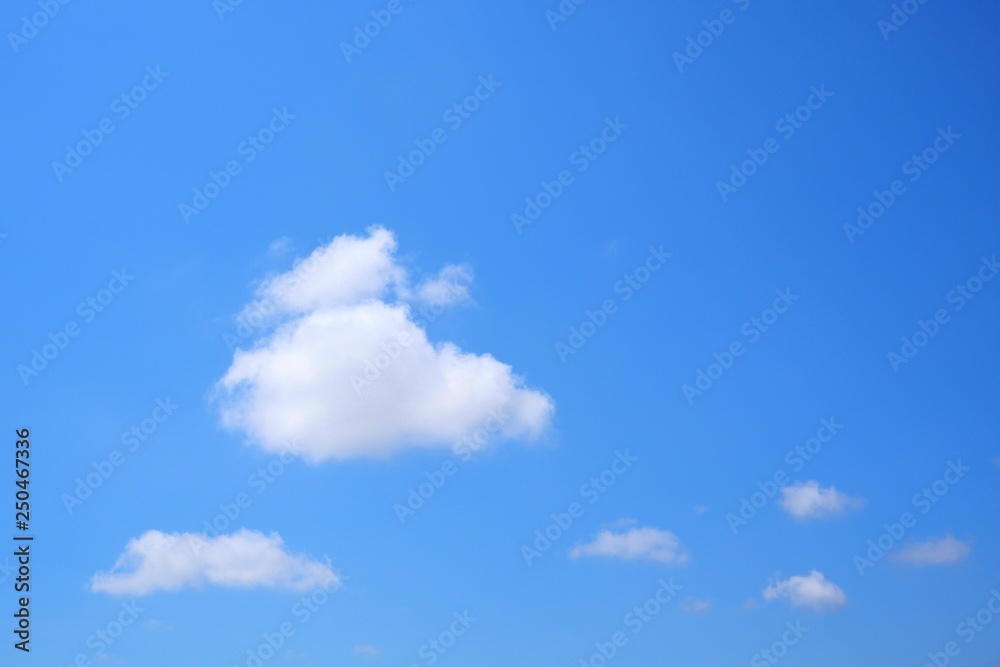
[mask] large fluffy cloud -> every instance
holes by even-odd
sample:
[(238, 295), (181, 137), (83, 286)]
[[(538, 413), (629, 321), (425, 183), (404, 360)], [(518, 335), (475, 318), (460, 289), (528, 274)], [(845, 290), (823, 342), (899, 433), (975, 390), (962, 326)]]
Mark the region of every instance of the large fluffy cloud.
[(592, 556), (616, 558), (626, 560), (645, 560), (671, 564), (681, 564), (687, 561), (688, 554), (682, 551), (678, 537), (672, 532), (649, 527), (636, 527), (623, 532), (614, 532), (610, 530), (602, 530), (591, 543), (574, 546), (569, 555), (573, 558)]
[(838, 609), (846, 603), (846, 595), (840, 587), (826, 579), (824, 575), (813, 569), (808, 575), (793, 576), (783, 580), (778, 580), (769, 585), (763, 592), (763, 598), (769, 601), (784, 597), (793, 608), (801, 608), (817, 611), (830, 611)]
[(151, 530), (130, 541), (110, 572), (95, 574), (89, 583), (92, 591), (124, 596), (140, 596), (159, 591), (175, 591), (187, 587), (201, 588), (207, 585), (236, 588), (258, 587), (294, 591), (303, 591), (339, 586), (340, 580), (328, 563), (289, 553), (279, 535), (273, 533), (269, 535), (243, 529), (231, 535), (211, 537), (196, 533), (167, 533)]
[(841, 516), (849, 510), (857, 510), (864, 506), (865, 501), (860, 498), (849, 496), (839, 491), (833, 486), (825, 488), (821, 487), (816, 481), (808, 481), (781, 488), (782, 496), (778, 503), (787, 513), (798, 519), (817, 519)]
[(527, 388), (511, 367), (486, 354), (466, 353), (450, 342), (430, 342), (423, 327), (447, 306), (470, 301), (467, 287), (473, 276), (468, 268), (450, 264), (431, 278), (411, 287), (406, 270), (395, 260), (396, 240), (389, 230), (371, 227), (367, 236), (340, 235), (286, 272), (262, 283), (247, 311), (270, 314), (271, 326), (253, 348), (237, 350), (230, 367), (216, 387), (223, 425), (245, 432), (250, 440), (273, 452), (290, 446), (312, 461), (367, 456), (385, 456), (410, 447), (449, 446), (485, 427), (500, 438), (536, 439), (549, 427), (555, 407), (546, 393)]

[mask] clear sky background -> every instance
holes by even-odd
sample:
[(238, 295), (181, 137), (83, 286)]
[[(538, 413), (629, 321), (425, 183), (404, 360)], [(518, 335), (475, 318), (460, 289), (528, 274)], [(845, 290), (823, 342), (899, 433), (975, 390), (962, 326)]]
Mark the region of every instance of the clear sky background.
[[(9, 573), (0, 589), (4, 664), (239, 665), (286, 621), (296, 630), (264, 665), (601, 665), (594, 652), (621, 630), (626, 638), (608, 665), (773, 665), (761, 656), (797, 622), (809, 630), (779, 660), (790, 667), (921, 665), (955, 641), (948, 665), (994, 667), (1000, 659), (1000, 616), (973, 633), (958, 628), (999, 590), (997, 390), (1000, 283), (990, 265), (1000, 250), (997, 222), (999, 12), (995, 3), (914, 3), (906, 22), (891, 31), (892, 3), (586, 2), (557, 22), (558, 2), (400, 2), (390, 23), (348, 58), (343, 48), (388, 2), (305, 3), (51, 3), (17, 0), (0, 10), (7, 45), (0, 61), (7, 94), (0, 255), (6, 317), (2, 382), (6, 443), (13, 451), (15, 427), (32, 431), (32, 652), (26, 656), (10, 647), (15, 598)], [(424, 414), (419, 380), (392, 379), (362, 422), (326, 387), (329, 355), (361, 371), (369, 358), (321, 326), (315, 348), (272, 359), (272, 393), (218, 397), (217, 384), (234, 366), (232, 339), (241, 312), (277, 276), (336, 237), (370, 244), (381, 228), (397, 245), (377, 255), (408, 281), (383, 284), (339, 254), (336, 272), (313, 280), (317, 300), (242, 338), (238, 348), (268, 352), (305, 318), (375, 299), (419, 319), (420, 286), (452, 285), (461, 302), (415, 325), (435, 344), (451, 343), (483, 363), (449, 386), (460, 403), (492, 381), (500, 394), (545, 402), (467, 461), (450, 452), (454, 434), (483, 421), (482, 410)], [(175, 590), (112, 593), (92, 585), (146, 531), (198, 534), (243, 492), (252, 500), (222, 532), (279, 535), (289, 562), (329, 563), (341, 582), (304, 624), (293, 610), (308, 591), (250, 572), (243, 586), (184, 580), (187, 561), (156, 566), (153, 578), (179, 577)], [(259, 494), (250, 477), (276, 459), (273, 441), (289, 431), (314, 438)], [(125, 459), (80, 505), (67, 509), (66, 496), (117, 449)], [(445, 139), (402, 183), (387, 184), (386, 172), (437, 131)], [(856, 561), (906, 511), (916, 520), (863, 575)], [(734, 532), (731, 516), (778, 471), (787, 485)], [(583, 510), (536, 559), (521, 550), (575, 501)], [(580, 489), (626, 451), (638, 460), (592, 503)], [(397, 505), (445, 464), (455, 473), (403, 522)], [(815, 436), (825, 418), (843, 426), (799, 471), (785, 455)], [(682, 589), (636, 632), (625, 615), (657, 594), (662, 579)], [(530, 225), (511, 219), (565, 170), (572, 179)], [(134, 452), (120, 438), (155, 414), (158, 398), (178, 406)], [(913, 499), (957, 462), (968, 468), (926, 512)], [(572, 354), (559, 347), (610, 298), (614, 313)], [(900, 195), (863, 233), (848, 228), (869, 205), (897, 179)], [(905, 364), (891, 358), (940, 308), (946, 320)], [(197, 215), (184, 208), (232, 160), (236, 172)], [(80, 329), (35, 375), (22, 369), (69, 324)], [(620, 286), (660, 247), (671, 256), (633, 294)], [(133, 600), (143, 611), (112, 643), (94, 642)], [(476, 621), (444, 652), (427, 649), (465, 611)], [(798, 298), (765, 331), (755, 324), (783, 290)], [(368, 432), (405, 418), (428, 423), (372, 444)], [(116, 270), (135, 277), (100, 310), (79, 303), (102, 298)], [(743, 181), (730, 181), (733, 166), (766, 153), (767, 160)], [(282, 129), (260, 150), (244, 142), (272, 122)], [(601, 557), (580, 554), (603, 530), (614, 543)], [(906, 164), (951, 133), (926, 170)], [(577, 152), (603, 133), (615, 138), (592, 160)], [(736, 340), (743, 351), (725, 370), (708, 368)], [(718, 377), (699, 396), (683, 390), (710, 369)], [(13, 535), (13, 476), (0, 494)], [(333, 303), (329, 292), (354, 281), (353, 302)], [(445, 114), (480, 90), (467, 119)], [(275, 427), (279, 397), (296, 416)], [(235, 403), (244, 421), (226, 426), (222, 414)], [(722, 196), (719, 181), (741, 184)]]

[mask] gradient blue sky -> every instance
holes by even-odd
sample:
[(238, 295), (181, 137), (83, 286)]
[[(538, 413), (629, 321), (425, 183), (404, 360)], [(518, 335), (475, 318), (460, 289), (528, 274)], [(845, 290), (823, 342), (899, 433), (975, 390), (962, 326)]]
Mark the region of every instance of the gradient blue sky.
[[(386, 3), (242, 3), (221, 20), (209, 0), (165, 4), (69, 3), (32, 37), (0, 58), (8, 94), (1, 253), (7, 317), (3, 382), (6, 428), (32, 428), (35, 548), (33, 652), (4, 664), (69, 665), (80, 654), (99, 664), (88, 637), (114, 619), (124, 599), (87, 589), (92, 574), (110, 569), (128, 541), (148, 530), (196, 532), (247, 487), (248, 475), (275, 458), (222, 425), (210, 392), (233, 361), (224, 337), (260, 282), (336, 236), (381, 225), (395, 234), (398, 260), (418, 280), (451, 263), (472, 267), (471, 304), (449, 310), (427, 326), (428, 337), (501, 360), (555, 403), (551, 430), (536, 443), (505, 442), (467, 462), (405, 526), (392, 507), (450, 456), (447, 449), (403, 451), (389, 458), (291, 463), (231, 527), (279, 533), (291, 551), (332, 561), (346, 582), (269, 664), (425, 665), (419, 649), (466, 609), (478, 620), (436, 664), (490, 667), (577, 665), (623, 626), (623, 616), (671, 577), (686, 595), (714, 602), (701, 616), (668, 604), (609, 664), (745, 665), (799, 619), (810, 631), (780, 662), (791, 667), (923, 665), (999, 587), (997, 389), (1000, 281), (990, 282), (959, 312), (947, 295), (997, 252), (999, 10), (995, 4), (927, 2), (886, 40), (877, 24), (893, 12), (892, 4), (586, 2), (553, 30), (545, 16), (558, 2), (410, 3), (348, 64), (339, 45)], [(112, 665), (246, 665), (246, 652), (287, 619), (300, 593), (208, 587), (142, 596), (140, 619), (106, 650)], [(792, 481), (813, 480), (867, 500), (863, 508), (832, 520), (797, 522), (772, 501), (735, 536), (725, 518), (832, 416), (845, 428)], [(969, 557), (949, 566), (917, 567), (883, 561), (859, 577), (852, 559), (958, 458), (972, 470), (906, 534), (906, 542), (953, 536), (971, 545)], [(570, 549), (624, 518), (675, 534), (690, 558), (686, 564), (569, 557)], [(579, 497), (579, 487), (627, 448), (640, 460), (529, 567), (519, 549)], [(79, 509), (68, 515), (61, 499), (167, 396), (181, 407)], [(741, 326), (770, 305), (781, 288), (800, 298), (705, 394), (689, 404), (680, 388), (742, 335)], [(820, 571), (846, 593), (847, 604), (827, 614), (760, 599), (770, 580)], [(911, 362), (894, 372), (885, 357), (941, 307), (951, 319)], [(26, 386), (16, 369), (70, 321), (82, 322), (80, 335)], [(383, 173), (439, 127), (448, 137), (412, 176), (390, 193)], [(725, 203), (715, 184), (771, 136), (781, 148)], [(565, 168), (575, 179), (539, 218), (518, 233), (510, 216)], [(563, 364), (555, 346), (609, 297), (619, 307), (597, 334)], [(849, 242), (843, 226), (897, 178), (907, 190), (865, 234)], [(232, 159), (242, 167), (229, 186), (187, 225), (177, 209)], [(51, 165), (106, 117), (116, 128), (61, 182)], [(992, 667), (1000, 657), (1000, 623), (993, 623), (949, 664)], [(726, 8), (736, 18), (680, 73), (672, 56)], [(962, 136), (916, 183), (903, 173), (903, 164), (932, 144), (941, 127)], [(673, 257), (625, 302), (614, 286), (661, 244)], [(76, 311), (123, 267), (136, 278), (92, 323)], [(268, 123), (276, 107), (296, 116), (254, 160), (246, 162), (240, 143)], [(629, 126), (582, 174), (571, 156), (601, 132), (608, 117)], [(455, 130), (441, 116), (491, 75), (501, 86)], [(834, 95), (787, 140), (774, 123), (806, 101), (814, 85)], [(123, 120), (111, 105), (158, 65), (168, 76)], [(3, 32), (18, 31), (39, 5), (19, 0), (0, 9)], [(14, 611), (8, 578), (0, 605)]]

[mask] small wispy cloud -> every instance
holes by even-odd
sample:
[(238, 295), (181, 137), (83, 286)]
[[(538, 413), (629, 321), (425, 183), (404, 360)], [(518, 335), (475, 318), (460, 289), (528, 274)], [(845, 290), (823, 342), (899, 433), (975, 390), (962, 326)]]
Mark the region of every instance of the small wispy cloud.
[(292, 240), (287, 237), (281, 237), (271, 242), (268, 247), (268, 254), (276, 257), (284, 255), (292, 249), (293, 245)]
[(915, 566), (953, 565), (962, 561), (971, 553), (971, 545), (948, 534), (940, 538), (906, 544), (894, 555), (893, 560)]
[(825, 578), (823, 574), (816, 570), (812, 570), (808, 575), (793, 576), (783, 580), (777, 579), (773, 582), (763, 591), (762, 596), (764, 600), (771, 601), (781, 598), (787, 599), (792, 608), (800, 608), (816, 611), (832, 611), (843, 607), (846, 603), (846, 595), (840, 587)]
[(695, 598), (696, 597), (685, 597), (679, 604), (680, 610), (693, 615), (702, 615), (708, 612), (714, 603), (712, 600)]
[(380, 654), (380, 649), (370, 644), (358, 644), (353, 647), (354, 653), (361, 655), (367, 658), (377, 658)]
[(408, 295), (414, 302), (424, 304), (432, 304), (436, 303), (454, 305), (463, 304), (472, 302), (469, 292), (469, 286), (473, 279), (473, 272), (468, 266), (458, 265), (448, 265), (441, 269), (436, 277), (427, 279), (420, 283)]
[(636, 527), (623, 532), (608, 530), (601, 531), (592, 542), (575, 546), (570, 553), (571, 559), (590, 556), (607, 557), (625, 560), (644, 560), (672, 564), (682, 564), (688, 560), (688, 554), (681, 550), (679, 539), (673, 532), (649, 527)]
[(833, 486), (823, 488), (815, 481), (808, 481), (781, 488), (782, 496), (778, 505), (797, 520), (830, 518), (844, 515), (847, 511), (861, 509), (865, 504), (865, 499), (849, 496), (839, 491)]
[(172, 630), (173, 626), (166, 622), (156, 619), (149, 619), (143, 623), (142, 628), (152, 631), (165, 631)]

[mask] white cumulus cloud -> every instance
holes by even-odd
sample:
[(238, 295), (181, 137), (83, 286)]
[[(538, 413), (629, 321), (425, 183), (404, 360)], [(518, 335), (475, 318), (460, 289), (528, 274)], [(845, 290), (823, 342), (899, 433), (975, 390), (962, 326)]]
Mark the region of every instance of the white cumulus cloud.
[(933, 539), (920, 542), (915, 542), (904, 545), (898, 553), (894, 556), (894, 560), (914, 566), (943, 565), (949, 565), (957, 563), (965, 559), (971, 553), (971, 546), (966, 542), (959, 540), (949, 534), (941, 538)]
[(816, 481), (808, 481), (782, 487), (782, 496), (779, 501), (779, 505), (789, 514), (797, 519), (817, 519), (841, 516), (849, 510), (856, 510), (862, 508), (866, 502), (861, 498), (850, 496), (839, 491), (833, 486), (825, 488), (821, 487)]
[(785, 598), (793, 608), (801, 608), (817, 611), (832, 611), (838, 609), (846, 604), (846, 595), (840, 587), (826, 579), (824, 575), (813, 569), (808, 575), (793, 576), (783, 580), (777, 580), (769, 585), (763, 592), (762, 597), (766, 600), (771, 601), (781, 598)]
[(673, 564), (682, 564), (688, 560), (688, 554), (682, 551), (679, 540), (673, 532), (649, 527), (636, 527), (623, 532), (614, 532), (610, 530), (602, 530), (591, 543), (574, 546), (570, 553), (571, 558), (591, 556), (609, 557), (627, 560), (645, 560)]
[(129, 541), (123, 554), (118, 558), (110, 572), (100, 572), (91, 577), (90, 586), (92, 591), (124, 596), (140, 596), (159, 591), (175, 591), (185, 588), (202, 588), (207, 585), (234, 588), (252, 588), (257, 587), (293, 591), (301, 591), (339, 586), (340, 580), (328, 562), (321, 562), (288, 552), (281, 537), (275, 533), (269, 535), (244, 529), (229, 535), (210, 537), (197, 533), (167, 533), (151, 530)]
[[(375, 226), (364, 236), (340, 235), (285, 273), (268, 279), (258, 287), (255, 301), (244, 310), (271, 313), (271, 327), (251, 349), (236, 349), (231, 366), (217, 384), (215, 396), (224, 426), (244, 432), (250, 441), (276, 453), (294, 443), (295, 451), (312, 461), (358, 457), (384, 457), (412, 447), (447, 447), (487, 426), (496, 439), (537, 439), (550, 427), (555, 405), (545, 392), (528, 388), (512, 368), (488, 354), (466, 353), (450, 342), (429, 340), (423, 326), (444, 307), (470, 301), (468, 286), (473, 274), (465, 267), (450, 265), (431, 278), (410, 288), (407, 271), (395, 260), (396, 240), (391, 232)], [(431, 315), (418, 316), (412, 309), (431, 301)]]

